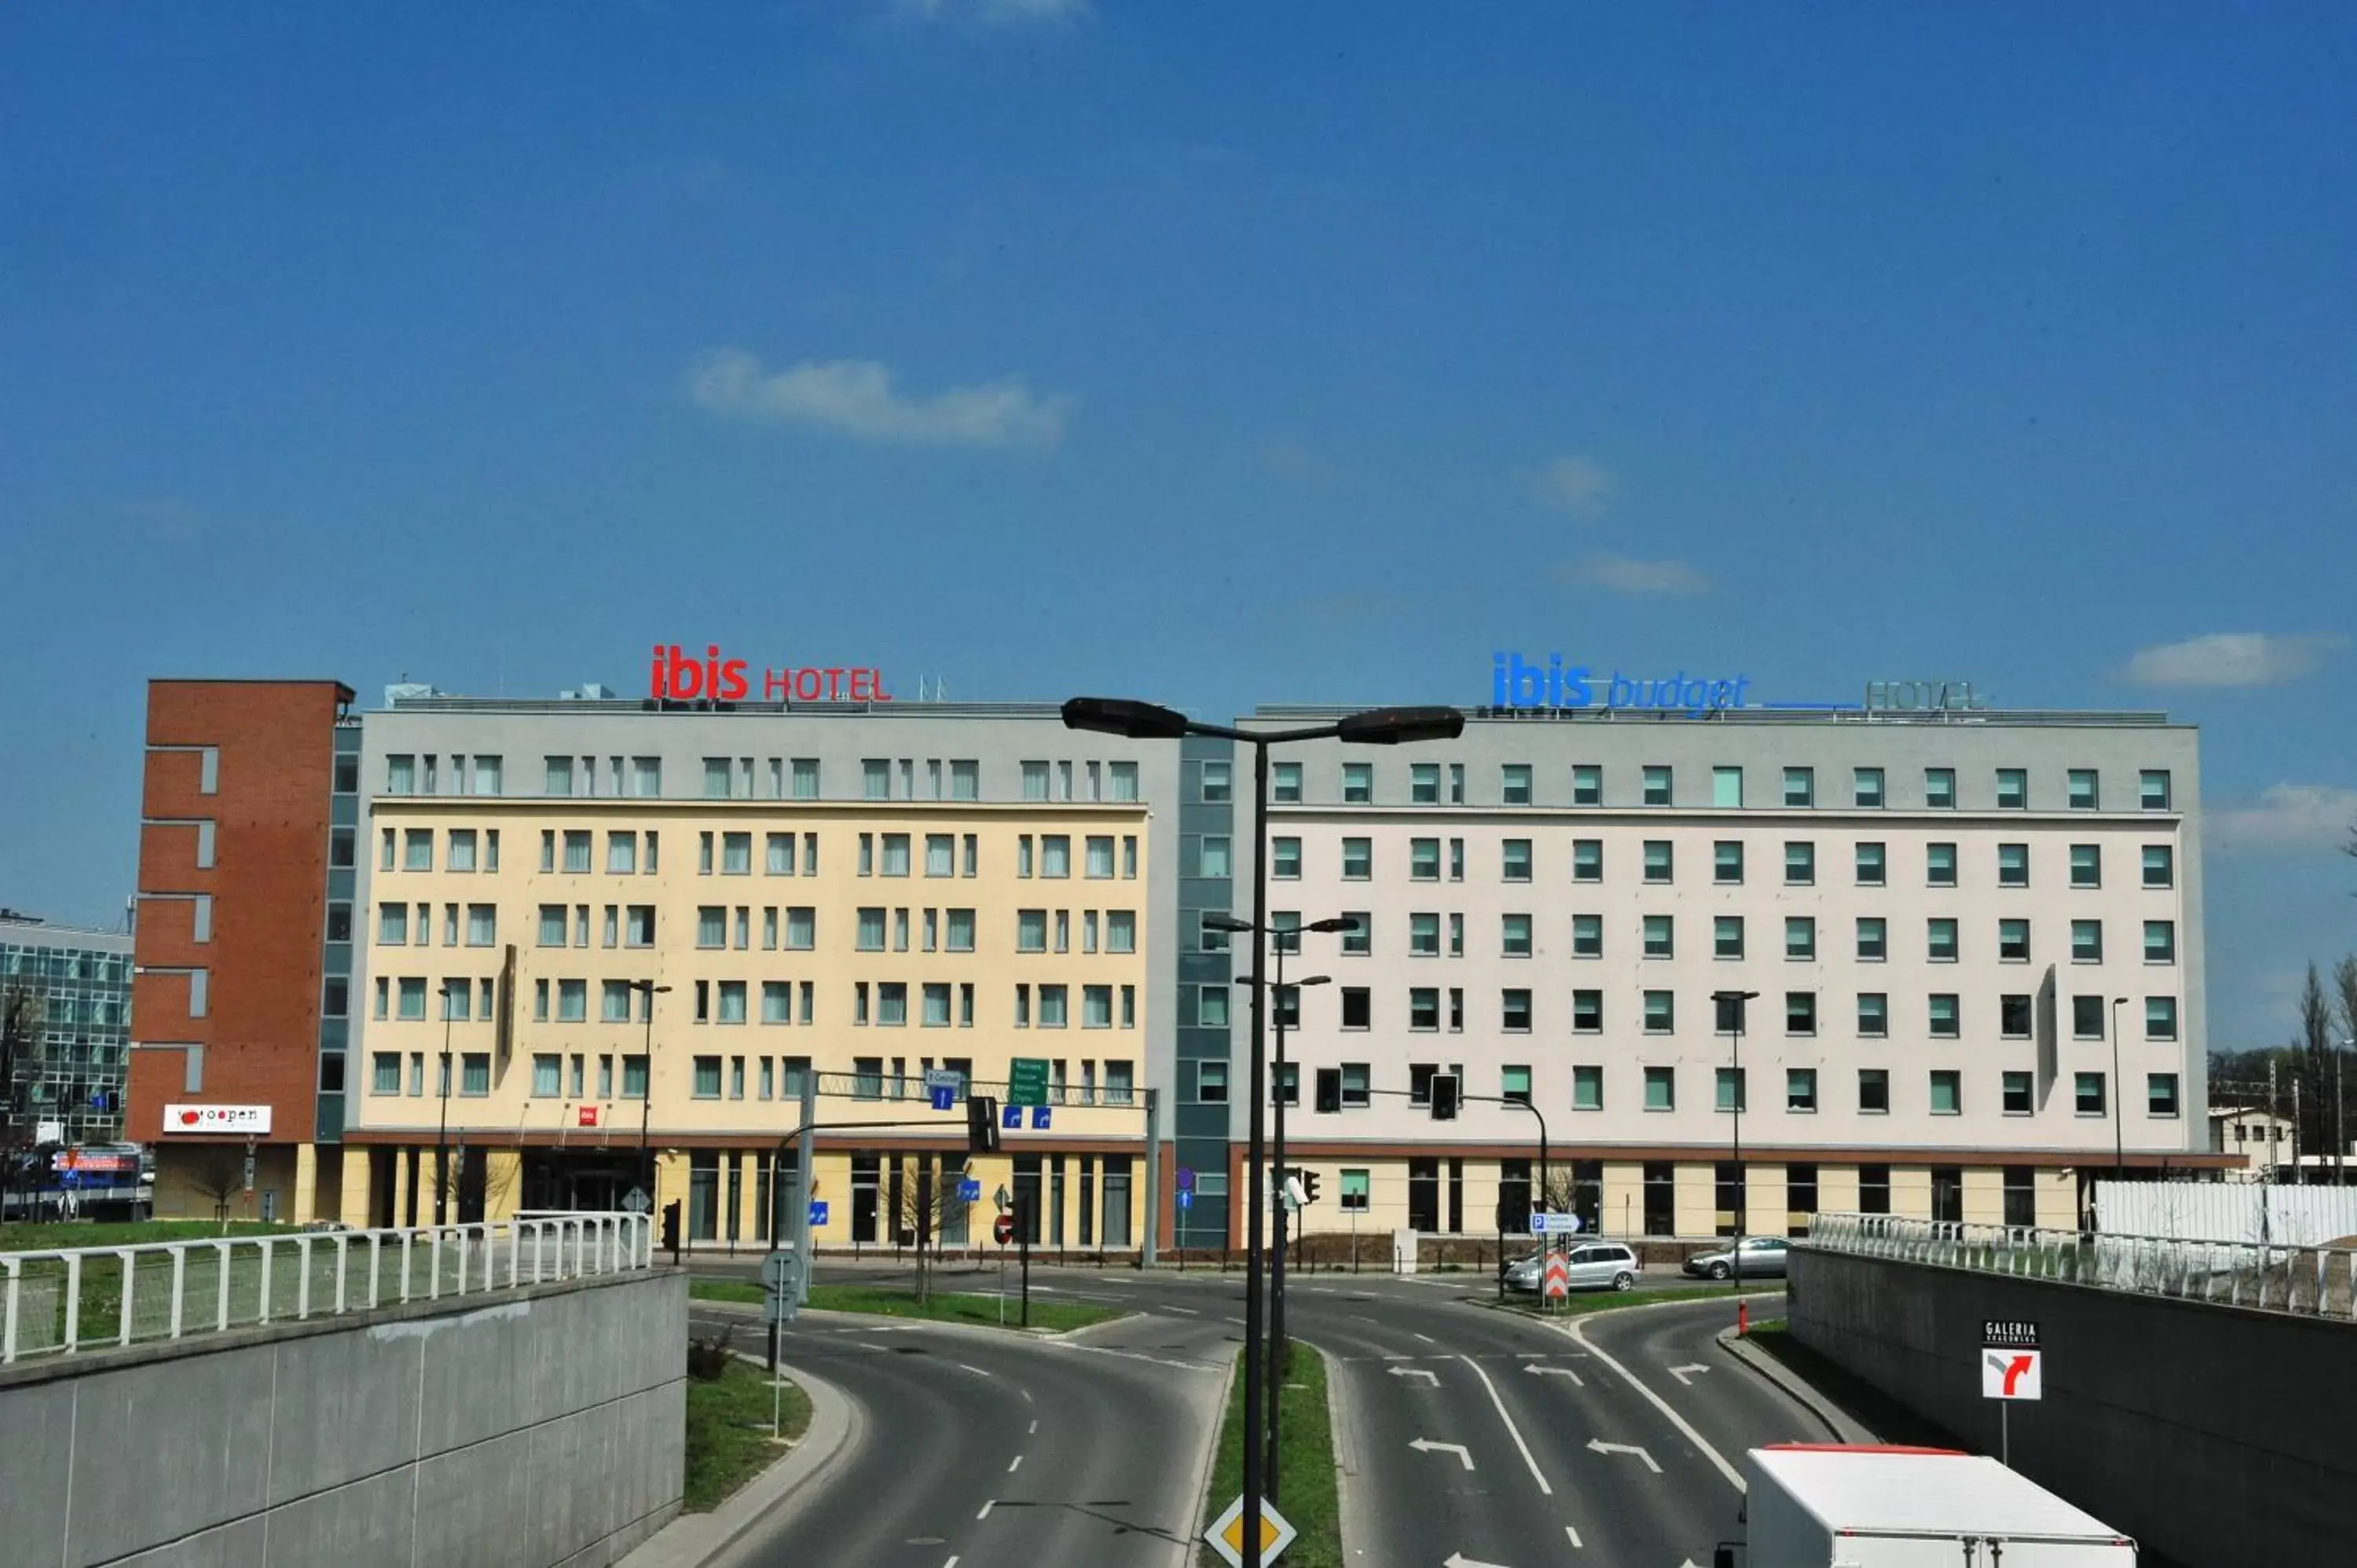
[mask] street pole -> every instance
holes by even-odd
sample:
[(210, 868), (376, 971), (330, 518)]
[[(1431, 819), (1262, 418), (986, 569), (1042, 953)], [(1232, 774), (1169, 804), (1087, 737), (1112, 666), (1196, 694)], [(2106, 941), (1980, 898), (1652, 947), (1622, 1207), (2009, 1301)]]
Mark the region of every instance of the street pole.
[(447, 1201), (449, 1180), (447, 1160), (447, 1109), (450, 1088), (452, 1006), (450, 988), (447, 983), (439, 990), (445, 1011), (445, 1039), (439, 1060), (439, 1112), (435, 1182), (435, 1223), (438, 1227), (447, 1223)]
[(1144, 1229), (1140, 1256), (1140, 1269), (1150, 1269), (1156, 1264), (1159, 1208), (1159, 1111), (1158, 1090), (1150, 1086), (1144, 1089), (1146, 1121), (1146, 1150)]
[[(1268, 1498), (1280, 1499), (1279, 1429), (1287, 1357), (1285, 1325), (1285, 1277), (1287, 1222), (1286, 1182), (1285, 1016), (1283, 1006), (1283, 961), (1286, 945), (1283, 932), (1256, 933), (1255, 945), (1265, 940), (1274, 948), (1271, 1005), (1274, 1012), (1275, 1069), (1270, 1089), (1274, 1101), (1274, 1140), (1271, 1176), (1277, 1185), (1273, 1221), (1274, 1250), (1269, 1262), (1270, 1277), (1266, 1449), (1264, 1474)], [(1266, 852), (1266, 837), (1255, 836), (1255, 884), (1260, 886), (1259, 863)], [(1255, 975), (1256, 982), (1270, 979), (1271, 975)]]
[[(1265, 1147), (1267, 985), (1253, 987), (1253, 1015), (1248, 1072), (1248, 1170), (1244, 1347), (1244, 1427), (1241, 1538), (1255, 1563), (1264, 1539), (1262, 1501), (1267, 1478), (1260, 1436), (1265, 1431), (1264, 1295), (1261, 1263), (1265, 1238), (1266, 1180)], [(1268, 745), (1264, 738), (1251, 737), (1254, 756), (1254, 883), (1251, 924), (1256, 941), (1266, 927)]]
[(641, 993), (644, 1028), (642, 1050), (643, 1075), (641, 1104), (641, 1187), (648, 1196), (651, 1214), (656, 1211), (656, 1188), (651, 1149), (651, 1114), (652, 1082), (651, 1034), (653, 988), (645, 982), (632, 987)]
[[(1758, 991), (1715, 991), (1713, 1002), (1730, 1009), (1731, 1064), (1732, 1156), (1737, 1190), (1734, 1210), (1734, 1244), (1731, 1250), (1730, 1278), (1739, 1299), (1742, 1282), (1742, 1243), (1748, 1226), (1748, 1182), (1741, 1164), (1740, 1119), (1747, 1094), (1740, 1062), (1740, 1041), (1749, 1001), (1759, 997)], [(1738, 1298), (1738, 1333), (1742, 1331), (1747, 1322), (1746, 1309)]]
[(2115, 1136), (2115, 1181), (2124, 1180), (2124, 1125), (2122, 1121), (2124, 1090), (2121, 1079), (2118, 1020), (2118, 1008), (2128, 999), (2118, 997), (2113, 999), (2111, 1006), (2111, 1028), (2112, 1067), (2111, 1103)]

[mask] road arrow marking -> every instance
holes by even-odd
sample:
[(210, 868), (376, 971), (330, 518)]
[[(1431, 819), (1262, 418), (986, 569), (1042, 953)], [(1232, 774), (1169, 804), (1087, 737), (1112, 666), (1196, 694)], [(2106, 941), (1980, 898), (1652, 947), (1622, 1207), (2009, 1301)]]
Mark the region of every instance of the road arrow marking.
[(1522, 1369), (1526, 1374), (1563, 1376), (1571, 1379), (1575, 1387), (1585, 1387), (1584, 1381), (1575, 1370), (1566, 1367), (1558, 1367), (1527, 1362)]
[(1452, 1552), (1451, 1556), (1444, 1561), (1443, 1568), (1502, 1568), (1502, 1565), (1493, 1564), (1465, 1557), (1461, 1553)]
[(1679, 1380), (1683, 1386), (1691, 1386), (1691, 1374), (1706, 1373), (1710, 1369), (1707, 1366), (1700, 1364), (1690, 1364), (1683, 1366), (1672, 1367), (1665, 1369), (1669, 1373)]
[(1628, 1444), (1605, 1443), (1592, 1438), (1585, 1446), (1600, 1455), (1614, 1453), (1632, 1455), (1641, 1459), (1648, 1468), (1657, 1475), (1662, 1473), (1661, 1467), (1642, 1446)]
[(1465, 1470), (1470, 1472), (1476, 1467), (1467, 1447), (1463, 1445), (1436, 1442), (1419, 1437), (1410, 1442), (1409, 1446), (1421, 1452), (1444, 1451), (1455, 1454), (1460, 1460)]
[(1427, 1369), (1394, 1366), (1388, 1369), (1389, 1375), (1405, 1378), (1423, 1377), (1428, 1380), (1430, 1386), (1437, 1387), (1438, 1381), (1437, 1372)]

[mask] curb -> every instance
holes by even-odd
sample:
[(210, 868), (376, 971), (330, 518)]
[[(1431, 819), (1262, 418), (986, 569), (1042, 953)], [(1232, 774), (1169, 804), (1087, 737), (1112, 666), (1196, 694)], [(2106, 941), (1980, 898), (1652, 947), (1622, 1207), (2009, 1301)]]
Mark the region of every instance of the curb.
[(1797, 1402), (1825, 1425), (1838, 1442), (1856, 1444), (1877, 1444), (1880, 1437), (1847, 1414), (1775, 1357), (1741, 1337), (1730, 1327), (1718, 1334), (1717, 1341), (1727, 1353)]
[[(790, 1506), (812, 1489), (865, 1437), (865, 1423), (855, 1402), (834, 1385), (796, 1368), (790, 1378), (812, 1402), (812, 1420), (791, 1451), (754, 1477), (709, 1514), (682, 1514), (620, 1561), (628, 1568), (699, 1568), (720, 1558), (760, 1527), (780, 1524), (790, 1514)], [(764, 1357), (734, 1351), (739, 1360), (765, 1367)]]
[(1194, 1564), (1208, 1547), (1205, 1538), (1213, 1500), (1209, 1489), (1217, 1464), (1234, 1380), (1242, 1362), (1242, 1349), (1231, 1358), (1212, 1410), (1209, 1439), (1196, 1485), (1198, 1499), (1187, 1543), (1184, 1563)]
[(1345, 1563), (1357, 1561), (1364, 1554), (1365, 1543), (1356, 1539), (1354, 1491), (1359, 1477), (1360, 1458), (1351, 1427), (1345, 1423), (1346, 1397), (1342, 1391), (1347, 1375), (1340, 1371), (1340, 1358), (1327, 1356), (1327, 1398), (1337, 1487), (1339, 1542)]

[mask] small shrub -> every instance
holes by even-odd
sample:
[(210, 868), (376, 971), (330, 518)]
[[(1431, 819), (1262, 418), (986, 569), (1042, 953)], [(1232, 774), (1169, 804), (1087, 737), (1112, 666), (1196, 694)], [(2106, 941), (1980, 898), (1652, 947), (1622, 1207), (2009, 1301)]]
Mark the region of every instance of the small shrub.
[(731, 1346), (733, 1327), (724, 1326), (716, 1336), (708, 1337), (691, 1337), (687, 1351), (687, 1372), (690, 1377), (705, 1380), (715, 1380), (724, 1376), (733, 1359)]

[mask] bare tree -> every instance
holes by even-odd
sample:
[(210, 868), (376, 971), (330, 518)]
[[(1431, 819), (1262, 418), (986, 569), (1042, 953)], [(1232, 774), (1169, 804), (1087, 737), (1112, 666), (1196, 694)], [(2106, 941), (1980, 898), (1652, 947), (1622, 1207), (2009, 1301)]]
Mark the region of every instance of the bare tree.
[(190, 1186), (200, 1195), (212, 1200), (215, 1217), (226, 1230), (231, 1204), (245, 1188), (243, 1150), (228, 1144), (205, 1145), (196, 1155), (189, 1175)]
[(960, 1171), (945, 1165), (936, 1167), (932, 1155), (919, 1155), (902, 1175), (899, 1209), (895, 1217), (895, 1236), (911, 1236), (916, 1243), (916, 1294), (920, 1304), (931, 1300), (931, 1264), (942, 1251), (944, 1230), (969, 1215), (972, 1206), (957, 1196)]
[(2299, 1056), (2299, 1072), (2308, 1084), (2308, 1092), (2300, 1097), (2299, 1151), (2302, 1156), (2331, 1146), (2330, 1107), (2325, 1098), (2331, 1081), (2330, 1057), (2333, 1012), (2315, 962), (2309, 962), (2298, 1005), (2299, 1029), (2295, 1041)]
[(38, 995), (20, 982), (0, 995), (0, 1189), (21, 1187), (35, 1140), (35, 1129), (23, 1079), (29, 1078), (38, 1059), (42, 1005)]

